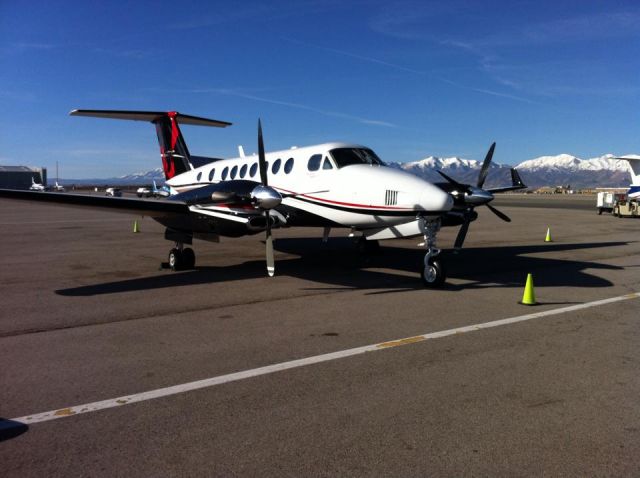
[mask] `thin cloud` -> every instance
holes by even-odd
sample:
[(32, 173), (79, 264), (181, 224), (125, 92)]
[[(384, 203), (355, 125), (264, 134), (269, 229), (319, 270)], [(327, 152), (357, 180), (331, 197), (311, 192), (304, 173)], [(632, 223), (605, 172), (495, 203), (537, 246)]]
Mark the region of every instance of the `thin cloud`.
[(207, 88), (205, 89), (195, 89), (191, 91), (194, 93), (212, 93), (238, 97), (251, 100), (299, 109), (309, 111), (327, 116), (340, 118), (357, 122), (364, 124), (371, 125), (395, 128), (399, 126), (389, 122), (361, 117), (333, 111), (315, 108), (308, 105), (272, 99), (258, 96), (231, 89), (215, 88)]
[[(534, 104), (535, 102), (529, 99), (511, 94), (498, 92), (461, 84), (442, 76), (425, 71), (410, 68), (400, 65), (375, 58), (356, 54), (347, 51), (310, 44), (286, 37), (283, 37), (284, 40), (296, 43), (301, 45), (326, 51), (357, 59), (363, 61), (402, 71), (411, 73), (417, 75), (426, 76), (456, 87), (483, 94), (500, 97), (526, 103)], [(465, 48), (471, 49), (471, 46), (464, 45)]]

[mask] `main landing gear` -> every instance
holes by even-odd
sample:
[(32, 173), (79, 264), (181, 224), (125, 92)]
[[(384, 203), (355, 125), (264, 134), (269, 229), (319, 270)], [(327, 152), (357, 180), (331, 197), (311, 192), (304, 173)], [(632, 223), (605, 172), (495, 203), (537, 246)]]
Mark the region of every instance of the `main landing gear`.
[(446, 273), (441, 259), (439, 256), (441, 251), (436, 246), (436, 237), (441, 225), (440, 218), (430, 218), (420, 217), (420, 228), (424, 235), (424, 244), (427, 249), (423, 262), (420, 267), (423, 284), (427, 287), (434, 288), (442, 286), (446, 277)]
[(170, 268), (175, 271), (190, 269), (193, 269), (195, 265), (195, 254), (192, 248), (184, 248), (184, 244), (176, 241), (176, 246), (169, 251), (168, 262)]

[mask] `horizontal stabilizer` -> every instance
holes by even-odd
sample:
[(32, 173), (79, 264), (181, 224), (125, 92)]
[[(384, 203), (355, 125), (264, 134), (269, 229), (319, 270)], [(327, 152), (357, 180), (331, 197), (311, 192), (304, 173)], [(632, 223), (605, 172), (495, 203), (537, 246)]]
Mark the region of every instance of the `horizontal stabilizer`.
[(216, 127), (226, 127), (231, 125), (231, 123), (223, 121), (198, 117), (174, 112), (129, 111), (123, 110), (91, 110), (75, 109), (69, 113), (73, 116), (81, 116), (124, 120), (143, 121), (154, 123), (165, 117), (170, 116), (174, 118), (182, 124)]

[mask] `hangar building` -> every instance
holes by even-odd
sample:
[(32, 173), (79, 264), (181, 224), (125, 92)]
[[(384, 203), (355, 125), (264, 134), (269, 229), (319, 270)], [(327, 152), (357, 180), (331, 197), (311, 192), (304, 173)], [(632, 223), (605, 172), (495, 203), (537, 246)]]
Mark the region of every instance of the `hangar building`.
[(46, 168), (42, 167), (14, 166), (0, 165), (0, 188), (15, 189), (29, 189), (32, 183), (32, 177), (35, 182), (45, 185), (47, 185), (47, 172)]

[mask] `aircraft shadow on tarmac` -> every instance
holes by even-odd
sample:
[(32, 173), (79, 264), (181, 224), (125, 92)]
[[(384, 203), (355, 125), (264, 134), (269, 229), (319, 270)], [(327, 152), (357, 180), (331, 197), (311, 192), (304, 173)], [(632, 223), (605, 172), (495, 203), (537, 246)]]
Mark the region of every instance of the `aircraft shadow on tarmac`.
[(0, 418), (0, 442), (12, 439), (17, 437), (28, 431), (29, 428), (28, 425), (15, 421), (7, 419)]
[[(299, 257), (276, 259), (276, 275), (295, 277), (327, 285), (314, 287), (303, 287), (304, 290), (380, 289), (388, 292), (424, 289), (418, 275), (418, 269), (424, 255), (424, 248), (382, 246), (378, 252), (368, 255), (356, 254), (353, 240), (346, 238), (333, 238), (323, 245), (318, 238), (286, 239), (275, 240), (275, 250)], [(613, 285), (610, 281), (584, 271), (588, 269), (604, 269), (617, 270), (622, 268), (590, 262), (527, 256), (538, 253), (625, 246), (627, 242), (594, 242), (575, 244), (562, 244), (556, 243), (540, 245), (466, 248), (456, 255), (444, 250), (448, 278), (455, 280), (464, 280), (463, 284), (446, 284), (440, 291), (451, 291), (481, 287), (523, 287), (528, 272), (534, 273), (536, 286), (606, 287)], [(203, 265), (193, 270), (176, 273), (164, 271), (157, 275), (57, 290), (57, 294), (65, 296), (87, 296), (156, 289), (261, 278), (268, 280), (263, 259), (235, 265), (220, 267)]]

